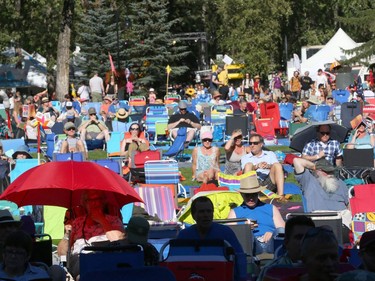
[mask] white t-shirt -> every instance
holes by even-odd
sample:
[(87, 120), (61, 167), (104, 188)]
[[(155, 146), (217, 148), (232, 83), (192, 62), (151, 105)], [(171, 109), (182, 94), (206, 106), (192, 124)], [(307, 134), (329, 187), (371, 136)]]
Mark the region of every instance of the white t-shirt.
[(89, 95), (90, 91), (88, 90), (90, 90), (88, 86), (83, 85), (81, 86), (80, 86), (77, 92), (81, 99), (84, 99), (89, 100)]
[(90, 82), (90, 88), (91, 92), (102, 93), (103, 79), (101, 77), (95, 76), (91, 78), (89, 84)]
[(322, 74), (323, 75), (317, 75), (316, 80), (316, 86), (320, 86), (318, 85), (323, 84), (325, 88), (327, 85), (327, 79), (326, 75)]

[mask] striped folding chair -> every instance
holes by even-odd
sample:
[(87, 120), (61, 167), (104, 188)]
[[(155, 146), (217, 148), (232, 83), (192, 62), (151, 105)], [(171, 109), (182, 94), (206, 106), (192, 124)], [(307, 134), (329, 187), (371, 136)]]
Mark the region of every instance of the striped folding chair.
[(187, 197), (186, 193), (186, 189), (180, 184), (180, 174), (177, 160), (157, 160), (155, 161), (147, 161), (145, 164), (145, 180), (147, 184), (160, 184), (158, 185), (167, 184), (174, 184), (178, 191), (177, 193), (179, 197), (181, 195), (185, 198)]

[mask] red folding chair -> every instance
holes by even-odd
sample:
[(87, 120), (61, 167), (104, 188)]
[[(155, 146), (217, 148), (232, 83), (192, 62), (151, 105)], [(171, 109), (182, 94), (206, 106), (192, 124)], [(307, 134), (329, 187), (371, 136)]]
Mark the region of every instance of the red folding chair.
[(280, 112), (278, 103), (272, 102), (266, 102), (268, 103), (263, 103), (259, 104), (260, 114), (261, 119), (272, 118), (273, 120), (273, 125), (274, 129), (278, 130), (282, 129), (280, 127)]

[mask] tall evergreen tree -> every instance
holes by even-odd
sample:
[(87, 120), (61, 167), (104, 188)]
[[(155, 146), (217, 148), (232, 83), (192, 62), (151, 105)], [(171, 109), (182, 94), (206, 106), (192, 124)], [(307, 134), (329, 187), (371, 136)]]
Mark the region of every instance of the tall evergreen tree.
[[(81, 49), (80, 54), (81, 60), (77, 60), (78, 65), (82, 68), (87, 76), (89, 76), (96, 70), (99, 72), (100, 76), (104, 76), (105, 72), (110, 70), (110, 66), (108, 52), (112, 55), (115, 65), (119, 64), (116, 60), (123, 58), (123, 48), (121, 49), (120, 58), (117, 58), (117, 34), (116, 30), (118, 17), (114, 8), (110, 6), (103, 0), (91, 3), (82, 18), (82, 22), (78, 24), (80, 35), (77, 44)], [(121, 47), (124, 46), (124, 41), (119, 37)]]
[(166, 66), (170, 65), (172, 69), (171, 77), (186, 74), (188, 68), (183, 65), (183, 59), (188, 53), (183, 42), (175, 41), (171, 32), (172, 25), (177, 24), (178, 19), (169, 20), (168, 7), (168, 0), (152, 1), (154, 0), (140, 0), (130, 2), (131, 11), (134, 13), (130, 16), (132, 23), (132, 41), (128, 50), (128, 54), (130, 57), (130, 61), (133, 65), (133, 70), (138, 78), (136, 83), (156, 87), (164, 85), (166, 77)]

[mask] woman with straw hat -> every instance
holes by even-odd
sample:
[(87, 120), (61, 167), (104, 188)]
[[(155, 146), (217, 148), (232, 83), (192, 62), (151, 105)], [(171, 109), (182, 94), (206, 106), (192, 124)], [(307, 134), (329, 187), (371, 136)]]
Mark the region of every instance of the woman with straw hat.
[(259, 200), (258, 196), (260, 192), (266, 189), (264, 186), (260, 186), (256, 176), (250, 176), (240, 180), (240, 189), (238, 190), (243, 198), (243, 203), (239, 206), (231, 210), (227, 218), (245, 218), (257, 221), (258, 227), (253, 230), (255, 247), (253, 248), (256, 255), (260, 254), (264, 252), (273, 253), (273, 236), (280, 232), (284, 232), (285, 223), (278, 209), (271, 204), (264, 203)]

